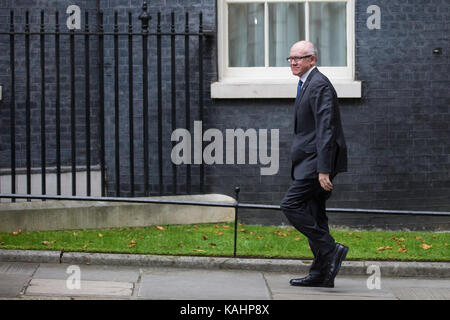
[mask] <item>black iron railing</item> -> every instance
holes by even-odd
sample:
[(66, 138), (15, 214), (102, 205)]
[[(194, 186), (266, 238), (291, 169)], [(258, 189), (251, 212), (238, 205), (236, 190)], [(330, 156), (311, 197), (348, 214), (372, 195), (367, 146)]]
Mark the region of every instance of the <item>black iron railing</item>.
[[(0, 32), (0, 38), (9, 36), (9, 90), (2, 95), (7, 97), (10, 110), (9, 155), (12, 194), (17, 192), (16, 175), (19, 168), (26, 168), (26, 194), (32, 194), (32, 172), (39, 161), (42, 196), (47, 194), (48, 182), (46, 178), (47, 166), (56, 166), (56, 194), (61, 196), (61, 167), (69, 165), (72, 169), (71, 176), (72, 197), (77, 195), (77, 169), (82, 163), (86, 169), (86, 195), (91, 196), (91, 166), (99, 164), (101, 176), (101, 196), (114, 194), (117, 198), (125, 194), (121, 186), (126, 185), (127, 196), (190, 193), (194, 182), (200, 192), (204, 192), (204, 173), (202, 164), (193, 182), (190, 164), (186, 165), (184, 176), (177, 172), (177, 166), (172, 163), (170, 171), (165, 168), (163, 161), (163, 130), (173, 132), (177, 127), (177, 110), (182, 110), (186, 122), (178, 125), (190, 130), (191, 116), (201, 121), (203, 117), (204, 81), (203, 68), (205, 39), (214, 33), (204, 30), (202, 12), (196, 16), (197, 31), (191, 30), (189, 13), (185, 13), (184, 32), (176, 31), (175, 13), (171, 13), (171, 21), (162, 23), (160, 12), (156, 13), (156, 31), (149, 30), (151, 17), (144, 0), (141, 14), (135, 18), (129, 11), (127, 31), (119, 31), (118, 12), (114, 12), (113, 32), (105, 31), (103, 12), (99, 11), (93, 25), (89, 12), (85, 12), (83, 29), (62, 31), (59, 13), (47, 14), (41, 11), (39, 30), (32, 30), (29, 11), (25, 12), (24, 26), (17, 24), (14, 10), (10, 12), (9, 32)], [(24, 115), (17, 108), (17, 78), (25, 78), (24, 89), (19, 93), (24, 95)], [(63, 77), (61, 64), (63, 44), (69, 49), (69, 77)], [(113, 126), (114, 133), (107, 146), (105, 118), (110, 115), (106, 112), (114, 112)], [(170, 121), (163, 121), (163, 103), (167, 102), (162, 95), (170, 91)], [(69, 121), (62, 120), (62, 93), (67, 94), (69, 102)], [(114, 94), (108, 95), (104, 69), (112, 65), (112, 86)], [(142, 106), (142, 118), (138, 124), (141, 128), (140, 138), (136, 140), (136, 108)], [(35, 130), (40, 130), (40, 157), (36, 157), (35, 144), (32, 134)], [(40, 126), (32, 121), (32, 108), (37, 105), (40, 109)], [(184, 77), (177, 77), (176, 69), (181, 60), (184, 64)], [(33, 55), (32, 42), (39, 39), (39, 56)], [(125, 124), (119, 114), (124, 108), (128, 108), (128, 120)], [(84, 57), (84, 70), (80, 73), (77, 62), (80, 54)], [(143, 177), (139, 191), (136, 189), (137, 165), (139, 165), (139, 177)], [(107, 188), (107, 168), (115, 183), (113, 187)], [(55, 90), (50, 94), (47, 90), (50, 76), (54, 80)], [(136, 105), (136, 82), (141, 82), (139, 104)], [(20, 132), (16, 124), (19, 118), (24, 120), (25, 132)], [(111, 58), (106, 57), (105, 43), (113, 46)], [(156, 128), (156, 142), (149, 140), (150, 128)], [(120, 91), (126, 88), (128, 92), (127, 101), (121, 101)], [(24, 62), (24, 74), (17, 70), (17, 59)], [(32, 83), (32, 77), (40, 70), (40, 84)], [(107, 167), (107, 147), (115, 153)], [(133, 22), (137, 17), (140, 21), (141, 27), (139, 31), (134, 30)], [(144, 150), (139, 164), (135, 160), (137, 149)], [(52, 28), (44, 23), (51, 15), (55, 22)], [(120, 68), (120, 61), (128, 63), (127, 74)], [(120, 129), (123, 125), (128, 127), (128, 137), (124, 137)], [(40, 98), (36, 99), (34, 85), (40, 85)], [(54, 162), (49, 164), (48, 152), (55, 152)], [(54, 139), (54, 148), (48, 148), (49, 135)], [(192, 84), (193, 69), (198, 80), (194, 88)], [(18, 156), (18, 142), (26, 149)], [(50, 53), (56, 58), (50, 63), (45, 56)], [(171, 69), (170, 74), (162, 74), (165, 65)], [(77, 118), (80, 112), (84, 113), (84, 124)], [(62, 140), (62, 134), (70, 132), (70, 139)], [(176, 57), (184, 46), (184, 58)], [(162, 49), (170, 51), (170, 57), (163, 56)], [(122, 80), (127, 78), (128, 86), (121, 88)], [(157, 64), (153, 70), (149, 65), (149, 59)], [(63, 152), (70, 153), (69, 159), (63, 160)], [(48, 130), (48, 122), (54, 122), (54, 129)], [(127, 143), (128, 155), (120, 149)], [(90, 133), (94, 127), (98, 133), (94, 138)], [(182, 102), (177, 95), (181, 90), (184, 95)], [(108, 110), (104, 108), (106, 102), (114, 106)], [(156, 159), (151, 166), (149, 153)], [(150, 107), (157, 113), (154, 118), (150, 113)], [(123, 50), (128, 50), (126, 57), (118, 52)], [(193, 50), (198, 60), (190, 59)], [(55, 47), (45, 47), (50, 40)], [(80, 126), (83, 126), (83, 135), (79, 136)], [(163, 81), (170, 82), (170, 86), (163, 86)], [(39, 69), (33, 67), (34, 62), (39, 63)], [(163, 182), (163, 176), (167, 176), (170, 181)], [(24, 141), (19, 141), (18, 135), (24, 136)], [(142, 61), (137, 61), (138, 50)], [(81, 77), (84, 85), (79, 87)], [(137, 75), (136, 66), (141, 69)], [(92, 118), (95, 109), (97, 117)], [(81, 153), (85, 158), (80, 161)]]

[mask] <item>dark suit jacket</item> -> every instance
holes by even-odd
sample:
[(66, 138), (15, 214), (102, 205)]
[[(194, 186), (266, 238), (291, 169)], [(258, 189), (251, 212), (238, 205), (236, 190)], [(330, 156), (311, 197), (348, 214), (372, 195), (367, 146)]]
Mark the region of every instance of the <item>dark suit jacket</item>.
[(347, 149), (341, 122), (337, 95), (335, 90), (328, 78), (321, 73), (317, 68), (314, 68), (309, 75), (302, 87), (302, 91), (299, 97), (296, 98), (295, 107), (295, 117), (294, 138), (291, 150), (292, 167), (291, 168), (291, 176), (293, 180), (308, 179), (318, 178), (318, 173), (329, 173), (331, 178), (335, 176), (338, 172), (343, 172), (347, 170)]

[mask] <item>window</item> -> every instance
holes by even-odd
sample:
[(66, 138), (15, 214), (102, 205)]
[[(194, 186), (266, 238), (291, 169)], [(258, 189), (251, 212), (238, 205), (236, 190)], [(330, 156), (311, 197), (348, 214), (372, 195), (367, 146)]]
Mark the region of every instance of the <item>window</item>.
[(298, 77), (292, 76), (286, 58), (293, 43), (305, 39), (313, 42), (318, 50), (318, 66), (321, 72), (328, 76), (335, 86), (340, 97), (361, 97), (361, 83), (354, 80), (354, 0), (218, 0), (218, 41), (219, 81), (212, 84), (211, 93), (213, 98), (288, 98), (295, 97)]

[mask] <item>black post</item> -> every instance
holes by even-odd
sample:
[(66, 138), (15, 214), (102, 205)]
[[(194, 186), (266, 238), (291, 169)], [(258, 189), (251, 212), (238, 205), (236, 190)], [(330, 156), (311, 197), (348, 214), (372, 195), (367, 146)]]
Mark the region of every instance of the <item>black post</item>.
[(149, 171), (148, 164), (149, 166), (148, 151), (148, 37), (149, 29), (148, 31), (149, 21), (151, 18), (147, 11), (147, 3), (145, 0), (142, 7), (143, 11), (139, 17), (141, 21), (142, 25), (142, 48), (143, 52), (142, 56), (143, 62), (143, 132), (144, 136), (143, 138), (144, 144), (143, 148), (144, 152), (144, 188), (145, 196), (148, 196), (149, 192)]
[[(202, 12), (200, 12), (199, 19), (199, 76), (199, 116), (203, 127), (203, 18)], [(203, 160), (200, 165), (200, 192), (204, 194), (204, 171)], [(203, 149), (203, 138), (202, 140), (202, 151)], [(203, 129), (202, 127), (202, 133)]]
[[(171, 115), (172, 133), (176, 128), (176, 70), (175, 61), (176, 63), (175, 56), (175, 19), (174, 12), (171, 12), (171, 104), (172, 102), (171, 109)], [(172, 186), (174, 196), (177, 192), (177, 170), (176, 165), (172, 162)], [(172, 142), (172, 149), (175, 145), (175, 142)]]
[(120, 141), (120, 137), (119, 135), (120, 130), (119, 100), (119, 52), (118, 21), (118, 14), (117, 10), (114, 14), (114, 106), (115, 126), (114, 124), (115, 136), (115, 175), (116, 193), (116, 197), (120, 197)]
[[(190, 79), (189, 56), (189, 14), (187, 11), (185, 14), (185, 73), (185, 99), (186, 109), (185, 107), (186, 113), (186, 130), (190, 131), (190, 87), (189, 83)], [(186, 168), (186, 193), (191, 195), (191, 165), (187, 163)]]
[[(10, 59), (11, 81), (11, 90), (10, 113), (10, 132), (11, 154), (11, 192), (13, 195), (16, 191), (16, 182), (15, 184), (16, 176), (16, 167), (15, 128), (15, 59), (15, 50), (14, 27), (14, 13), (12, 10), (10, 13)], [(10, 201), (15, 202), (14, 197)]]
[(161, 63), (162, 65), (161, 48), (161, 14), (162, 13), (158, 12), (157, 17), (157, 74), (158, 108), (158, 152), (159, 186), (159, 195), (163, 195), (163, 174), (162, 151), (162, 68)]
[(85, 69), (85, 111), (86, 135), (85, 139), (86, 143), (86, 175), (87, 195), (90, 196), (91, 194), (91, 149), (90, 138), (91, 140), (90, 131), (90, 69), (90, 47), (89, 43), (90, 39), (89, 34), (89, 21), (88, 10), (85, 13)]
[(70, 103), (71, 117), (70, 115), (71, 123), (71, 148), (72, 180), (72, 195), (75, 196), (76, 194), (76, 95), (75, 72), (75, 34), (73, 29), (70, 32), (70, 95), (71, 93)]
[[(26, 15), (25, 34), (25, 57), (26, 79), (26, 105), (25, 103), (26, 111), (26, 162), (27, 170), (26, 168), (27, 180), (27, 194), (31, 194), (31, 115), (30, 106), (31, 102), (30, 91), (31, 87), (30, 80), (31, 76), (30, 71), (30, 34), (29, 15), (29, 11), (26, 11)], [(32, 201), (28, 197), (27, 201)]]
[(60, 109), (60, 58), (59, 25), (59, 13), (60, 12), (56, 11), (55, 16), (55, 62), (56, 84), (55, 118), (56, 124), (56, 155), (57, 185), (57, 195), (61, 195), (61, 140)]
[(240, 187), (238, 186), (236, 187), (235, 188), (236, 203), (235, 208), (235, 217), (234, 236), (234, 250), (233, 257), (236, 257), (237, 239), (237, 233), (238, 217), (238, 213), (239, 197)]
[(131, 197), (134, 197), (135, 193), (134, 180), (134, 125), (133, 94), (133, 39), (132, 32), (133, 34), (132, 18), (132, 14), (130, 11), (128, 15), (129, 19), (128, 32), (129, 32), (128, 39), (128, 50), (129, 72), (129, 145), (130, 169), (130, 177), (131, 193)]
[(105, 114), (104, 110), (105, 106), (104, 101), (104, 42), (103, 13), (101, 10), (98, 15), (98, 22), (99, 42), (98, 46), (99, 66), (99, 100), (100, 110), (99, 114), (100, 132), (100, 155), (101, 177), (101, 193), (102, 197), (106, 197), (106, 186), (105, 145)]
[(46, 111), (45, 88), (45, 40), (44, 31), (45, 33), (44, 24), (44, 12), (42, 9), (41, 14), (40, 37), (40, 53), (41, 81), (41, 192), (44, 196), (46, 193), (46, 132), (45, 128), (46, 122)]

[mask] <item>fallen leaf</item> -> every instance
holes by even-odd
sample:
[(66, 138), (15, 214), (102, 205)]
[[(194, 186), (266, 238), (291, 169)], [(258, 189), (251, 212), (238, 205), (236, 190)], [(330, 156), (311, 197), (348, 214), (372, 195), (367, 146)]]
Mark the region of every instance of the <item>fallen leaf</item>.
[(138, 238), (140, 239), (144, 239), (144, 236), (139, 235)]
[(418, 236), (417, 236), (414, 238), (419, 240), (423, 238), (422, 237)]
[(18, 231), (18, 233), (22, 233), (22, 229), (19, 228)]
[(100, 237), (102, 237), (104, 236), (100, 233), (99, 232), (98, 237), (102, 238)]
[(135, 246), (137, 245), (135, 244), (130, 244), (126, 247), (131, 248)]
[(87, 244), (86, 244), (81, 248), (86, 249), (87, 248)]
[(274, 233), (279, 236), (286, 237), (287, 235), (287, 234), (282, 232), (279, 230), (275, 231)]
[(219, 237), (220, 236), (223, 235), (223, 232), (218, 232)]
[(298, 237), (293, 240), (297, 241), (302, 240), (300, 239), (302, 238)]
[(228, 229), (230, 227), (228, 225), (224, 225), (223, 227), (224, 229)]
[(156, 226), (157, 229), (160, 230), (165, 230), (164, 227), (160, 226)]
[(202, 235), (203, 240), (208, 240), (208, 237), (204, 235)]
[(184, 248), (183, 247), (185, 246), (181, 243), (178, 243), (178, 247)]
[(219, 228), (219, 225), (214, 225), (214, 228)]
[(263, 237), (262, 236), (258, 236), (258, 237), (255, 238), (259, 240), (263, 239)]
[(349, 232), (348, 235), (353, 235), (354, 233), (353, 232)]
[(197, 229), (200, 228), (196, 225), (192, 226)]
[(215, 243), (211, 243), (209, 244), (211, 248), (216, 246), (216, 244)]
[(12, 235), (16, 236), (17, 235), (20, 233), (16, 232), (12, 232)]
[(193, 251), (200, 252), (205, 252), (205, 250), (197, 249), (193, 249)]
[(445, 243), (444, 246), (447, 247), (448, 247), (448, 243)]
[(403, 248), (399, 248), (398, 251), (398, 252), (403, 253), (407, 252), (407, 249), (402, 247)]
[(424, 243), (419, 246), (421, 247), (425, 250), (427, 250), (433, 247), (431, 246), (433, 245), (428, 245)]
[[(436, 235), (432, 235), (432, 238), (436, 239), (438, 237)], [(20, 229), (19, 228), (19, 230), (20, 230)]]
[(136, 245), (138, 243), (136, 241), (132, 240), (131, 239), (130, 244), (132, 244)]
[(0, 242), (0, 245), (4, 245), (5, 243), (4, 242)]
[(253, 235), (253, 232), (250, 232), (250, 235)]
[(246, 229), (242, 229), (239, 231), (245, 233), (247, 230)]
[(386, 247), (380, 247), (376, 249), (379, 251), (390, 250), (394, 249), (390, 246), (384, 246)]
[(77, 236), (79, 234), (75, 232), (74, 231), (73, 236)]

